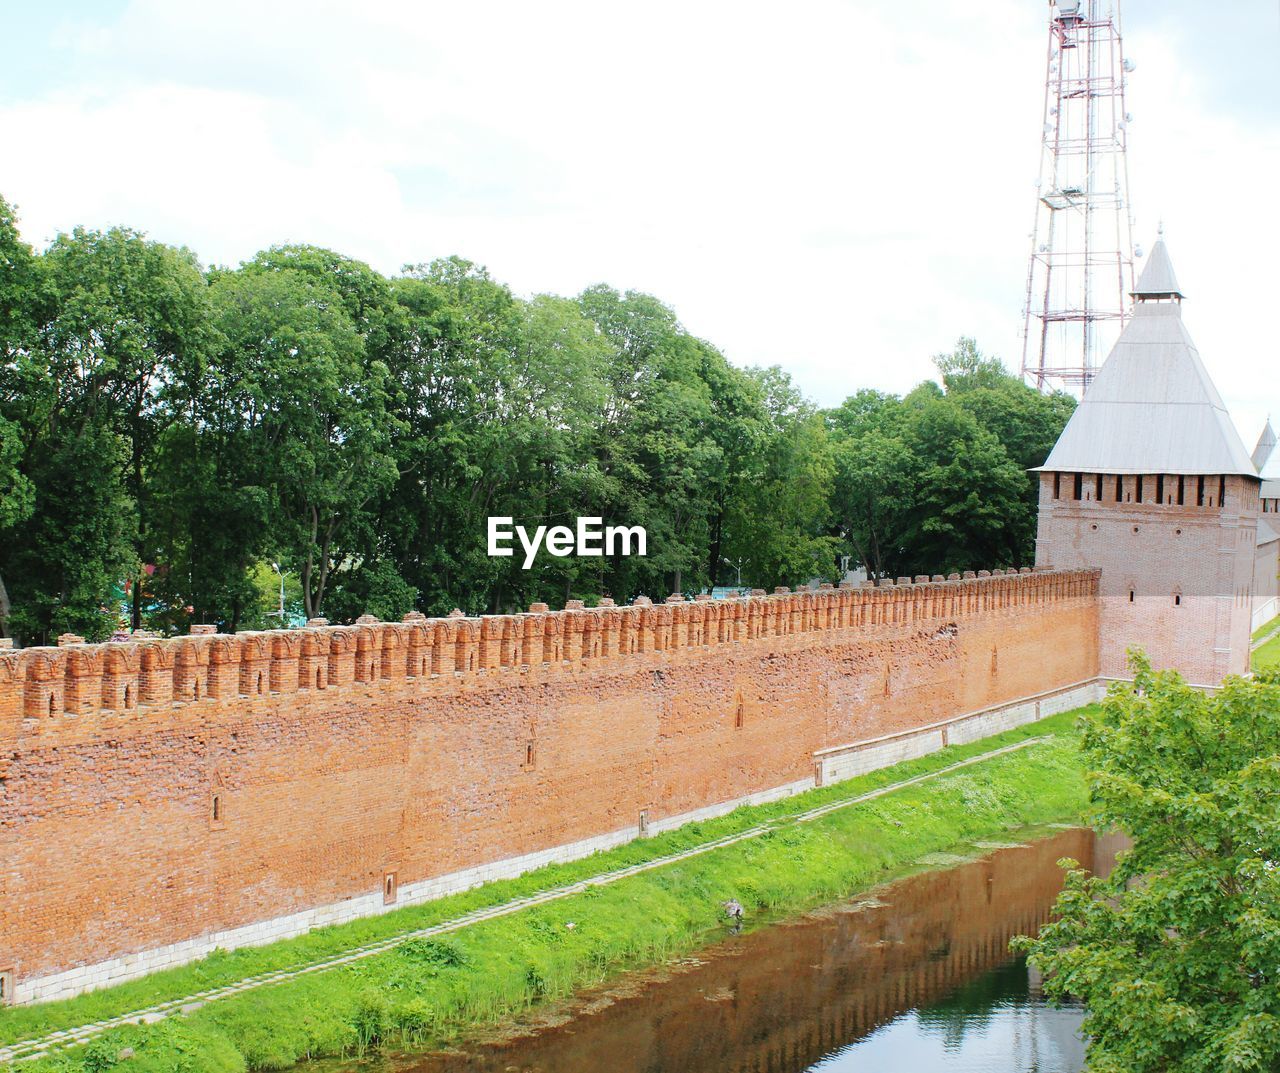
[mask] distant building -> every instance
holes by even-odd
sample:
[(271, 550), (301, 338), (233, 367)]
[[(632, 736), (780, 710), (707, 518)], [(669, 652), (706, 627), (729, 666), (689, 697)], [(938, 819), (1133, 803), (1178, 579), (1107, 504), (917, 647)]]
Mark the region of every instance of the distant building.
[[(1145, 650), (1157, 668), (1176, 668), (1193, 684), (1214, 686), (1227, 674), (1249, 672), (1251, 629), (1275, 614), (1278, 537), (1268, 518), (1280, 496), (1280, 469), (1276, 472), (1270, 508), (1264, 513), (1263, 478), (1244, 446), (1181, 318), (1182, 295), (1163, 238), (1157, 240), (1135, 289), (1133, 315), (1040, 471), (1040, 504), (1036, 560), (1038, 566), (1101, 568), (1100, 673), (1113, 679), (1130, 677), (1126, 652), (1131, 646)], [(1280, 460), (1269, 425), (1258, 448)]]
[(1280, 451), (1276, 450), (1277, 438), (1268, 418), (1253, 454), (1253, 460), (1259, 471), (1261, 482), (1260, 495), (1262, 516), (1259, 520), (1258, 557), (1255, 573), (1255, 584), (1253, 625), (1254, 629), (1280, 614), (1280, 535), (1280, 458)]

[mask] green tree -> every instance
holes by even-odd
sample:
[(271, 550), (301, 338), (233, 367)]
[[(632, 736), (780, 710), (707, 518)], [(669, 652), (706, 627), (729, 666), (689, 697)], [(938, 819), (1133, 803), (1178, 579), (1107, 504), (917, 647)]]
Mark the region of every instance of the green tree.
[(968, 392), (979, 389), (993, 389), (1005, 386), (1008, 381), (1021, 382), (1011, 377), (999, 359), (983, 354), (973, 338), (961, 337), (952, 353), (935, 355), (934, 363), (942, 379), (942, 386), (947, 394)]
[(834, 462), (831, 507), (833, 517), (856, 559), (873, 579), (890, 575), (897, 567), (905, 514), (912, 500), (913, 455), (905, 437), (908, 414), (899, 397), (866, 388), (847, 399), (839, 408), (825, 414), (831, 437)]
[(133, 617), (140, 621), (140, 566), (150, 542), (148, 471), (160, 430), (165, 425), (164, 396), (172, 367), (198, 350), (205, 321), (203, 278), (193, 256), (121, 228), (99, 233), (81, 229), (59, 236), (45, 254), (36, 259), (16, 244), (11, 226), (4, 228), (6, 274), (20, 284), (4, 287), (5, 362), (0, 369), (0, 415), (9, 425), (8, 439), (21, 444), (16, 464), (32, 492), (32, 508), (20, 541), (0, 541), (0, 576), (5, 577), (14, 620), (28, 638), (44, 640), (66, 628), (99, 637), (114, 627), (127, 578), (133, 578)]
[[(77, 228), (69, 235), (59, 235), (44, 256), (45, 274), (57, 307), (45, 330), (45, 341), (59, 393), (50, 401), (49, 421), (78, 424), (79, 436), (93, 423), (117, 434), (127, 453), (119, 477), (123, 497), (103, 509), (125, 510), (133, 544), (131, 557), (137, 565), (154, 558), (156, 535), (151, 524), (150, 469), (161, 433), (170, 421), (165, 395), (177, 367), (201, 361), (208, 339), (208, 312), (205, 282), (194, 253), (155, 242), (123, 227), (100, 232)], [(145, 597), (143, 572), (134, 566), (130, 606), (131, 626), (140, 628)]]
[[(12, 539), (8, 535), (33, 512), (34, 500), (31, 482), (21, 470), (22, 445), (18, 426), (0, 416), (0, 539)], [(3, 573), (0, 571), (0, 636), (8, 636), (11, 604)]]
[(1026, 508), (1024, 497), (1026, 474), (1009, 457), (1000, 441), (968, 412), (947, 399), (929, 399), (913, 409), (904, 433), (912, 458), (906, 478), (910, 506), (898, 515), (903, 526), (896, 537), (900, 546), (897, 569), (905, 575), (1016, 565), (1027, 560), (1028, 550), (1020, 546), (1008, 521)]
[(1029, 561), (1034, 544), (1039, 488), (1037, 476), (1032, 470), (1044, 463), (1075, 408), (1075, 399), (1061, 390), (1044, 395), (1008, 373), (1000, 362), (981, 353), (972, 339), (961, 338), (953, 354), (936, 356), (935, 363), (942, 376), (947, 395), (975, 417), (983, 428), (996, 436), (1008, 456), (1025, 472), (1022, 505), (1008, 517), (1011, 541), (1020, 551), (1016, 557), (1021, 561)]
[[(282, 547), (300, 574), (306, 616), (320, 616), (332, 575), (351, 566), (350, 557), (369, 522), (367, 507), (396, 480), (397, 468), (389, 449), (392, 419), (387, 413), (388, 370), (381, 361), (368, 360), (362, 337), (343, 305), (333, 302), (334, 289), (293, 268), (261, 269), (252, 265), (214, 281), (216, 325), (226, 343), (217, 365), (220, 417), (234, 423), (246, 448), (240, 459), (266, 478), (270, 508), (268, 545)], [(256, 499), (257, 481), (243, 486)]]
[(998, 360), (983, 355), (971, 339), (960, 339), (954, 352), (934, 358), (943, 385), (927, 380), (903, 398), (864, 390), (825, 416), (833, 438), (836, 463), (831, 507), (841, 534), (871, 576), (908, 575), (1026, 564), (1033, 558), (1039, 485), (1030, 469), (1043, 463), (1071, 413), (1075, 402), (1063, 394), (1043, 396), (1008, 374)]
[(577, 392), (591, 393), (594, 373), (581, 347), (590, 341), (588, 327), (570, 303), (547, 300), (523, 304), (482, 268), (456, 257), (414, 267), (392, 284), (397, 313), (390, 353), (400, 431), (393, 444), (400, 471), (393, 493), (385, 499), (379, 518), (380, 546), (370, 546), (369, 557), (394, 563), (397, 575), (418, 591), (425, 608), (444, 613), (456, 605), (476, 612), (525, 595), (529, 579), (512, 575), (510, 561), (488, 557), (486, 519), (489, 515), (530, 515), (542, 512), (565, 451), (582, 422)]
[(1075, 996), (1086, 1001), (1089, 1068), (1096, 1073), (1219, 1073), (1224, 1070), (1267, 1072), (1280, 1067), (1280, 822), (1280, 674), (1265, 671), (1253, 680), (1230, 677), (1213, 696), (1189, 687), (1173, 672), (1153, 673), (1145, 657), (1134, 656), (1134, 684), (1114, 686), (1100, 713), (1083, 718), (1083, 749), (1089, 765), (1093, 824), (1126, 832), (1133, 844), (1106, 879), (1088, 876), (1073, 863), (1053, 921), (1034, 939), (1017, 943), (1046, 974), (1046, 991), (1053, 997)]
[(836, 467), (829, 436), (821, 414), (802, 395), (782, 369), (775, 367), (749, 370), (745, 378), (758, 389), (759, 411), (743, 408), (739, 420), (745, 429), (735, 453), (735, 474), (727, 508), (726, 545), (730, 558), (743, 564), (744, 579), (760, 585), (804, 583), (816, 577), (829, 579), (835, 576), (838, 543), (829, 526), (830, 491)]
[[(23, 470), (25, 447), (22, 425), (4, 416), (20, 407), (21, 380), (14, 375), (23, 356), (36, 342), (39, 297), (42, 287), (38, 262), (29, 246), (20, 239), (15, 210), (0, 196), (0, 545), (16, 539), (16, 527), (30, 516), (34, 508), (34, 490)], [(0, 636), (8, 636), (11, 605), (4, 575), (4, 556), (0, 554)]]

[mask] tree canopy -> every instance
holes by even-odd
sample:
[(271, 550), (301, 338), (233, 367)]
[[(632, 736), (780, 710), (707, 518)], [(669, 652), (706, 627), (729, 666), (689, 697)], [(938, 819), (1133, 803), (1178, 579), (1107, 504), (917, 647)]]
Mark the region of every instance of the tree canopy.
[(1132, 685), (1115, 686), (1099, 714), (1083, 718), (1083, 748), (1089, 765), (1094, 824), (1127, 832), (1133, 842), (1107, 878), (1092, 877), (1074, 866), (1056, 908), (1057, 920), (1020, 945), (1046, 974), (1045, 990), (1054, 997), (1076, 996), (1087, 1003), (1088, 1066), (1095, 1073), (1209, 1073), (1275, 1070), (1280, 1064), (1280, 694), (1280, 672), (1261, 671), (1256, 679), (1228, 678), (1219, 693), (1209, 695), (1188, 686), (1173, 672), (1154, 673), (1139, 655)]
[[(306, 245), (274, 246), (235, 268), (201, 266), (194, 254), (124, 228), (71, 231), (39, 253), (22, 242), (13, 209), (0, 198), (0, 632), (37, 644), (68, 630), (97, 639), (120, 629), (178, 630), (205, 621), (232, 631), (276, 622), (282, 576), (289, 613), (347, 622), (359, 616), (514, 610), (536, 600), (654, 597), (736, 581), (760, 587), (836, 578), (843, 553), (875, 575), (1015, 565), (1030, 561), (1034, 490), (1025, 468), (1042, 460), (1070, 407), (1026, 389), (967, 341), (939, 364), (941, 378), (901, 398), (865, 390), (830, 412), (813, 405), (779, 367), (739, 369), (652, 295), (597, 284), (574, 297), (516, 295), (481, 267), (457, 256), (409, 266), (394, 278), (332, 250)], [(487, 518), (495, 514), (531, 529), (591, 517), (648, 529), (647, 557), (538, 557), (533, 567), (487, 554)]]
[(954, 352), (934, 358), (943, 383), (926, 382), (902, 398), (864, 389), (827, 414), (834, 455), (833, 512), (841, 534), (873, 577), (943, 572), (1025, 564), (1033, 555), (1038, 487), (1030, 469), (1043, 463), (1074, 408), (1074, 400), (1061, 392), (1044, 396), (1007, 372), (998, 360), (981, 354), (973, 340), (962, 337)]

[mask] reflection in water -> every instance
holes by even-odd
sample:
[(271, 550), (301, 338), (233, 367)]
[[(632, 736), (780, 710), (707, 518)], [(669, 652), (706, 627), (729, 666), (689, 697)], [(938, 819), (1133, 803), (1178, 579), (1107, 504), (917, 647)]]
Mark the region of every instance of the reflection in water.
[(1017, 959), (1005, 963), (933, 1005), (905, 1013), (808, 1068), (825, 1073), (845, 1073), (849, 1071), (946, 1071), (950, 1073), (1077, 1073), (1084, 1065), (1084, 1045), (1078, 1030), (1083, 1014), (1082, 1008), (1054, 1009), (1044, 1005), (1042, 996), (1031, 989), (1025, 961)]
[(635, 986), (583, 997), (570, 1020), (508, 1043), (468, 1047), (464, 1053), (403, 1058), (390, 1065), (400, 1073), (502, 1073), (513, 1070), (549, 1073), (773, 1073), (955, 1070), (973, 1073), (1075, 1073), (1084, 1060), (1077, 1032), (1081, 1011), (1046, 1008), (1023, 961), (1011, 959), (1006, 944), (1016, 934), (1033, 932), (1045, 921), (1062, 881), (1056, 861), (1068, 855), (1105, 872), (1116, 847), (1088, 830), (1069, 830), (1027, 846), (999, 849), (979, 861), (905, 880), (881, 892), (877, 902), (853, 904), (727, 939), (675, 973), (640, 978)]

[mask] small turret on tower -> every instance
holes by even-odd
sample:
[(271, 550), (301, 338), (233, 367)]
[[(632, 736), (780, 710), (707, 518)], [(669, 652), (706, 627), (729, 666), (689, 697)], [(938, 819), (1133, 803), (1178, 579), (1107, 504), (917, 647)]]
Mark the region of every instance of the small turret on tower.
[(1036, 564), (1064, 568), (1101, 568), (1100, 663), (1105, 677), (1128, 677), (1127, 648), (1145, 649), (1155, 666), (1179, 669), (1193, 684), (1216, 686), (1226, 674), (1248, 672), (1251, 607), (1259, 506), (1259, 475), (1182, 321), (1182, 292), (1162, 236), (1153, 247), (1133, 293), (1133, 314), (1042, 468)]
[(1131, 296), (1138, 302), (1165, 300), (1172, 300), (1180, 303), (1184, 297), (1181, 293), (1163, 237), (1163, 228), (1152, 249)]

